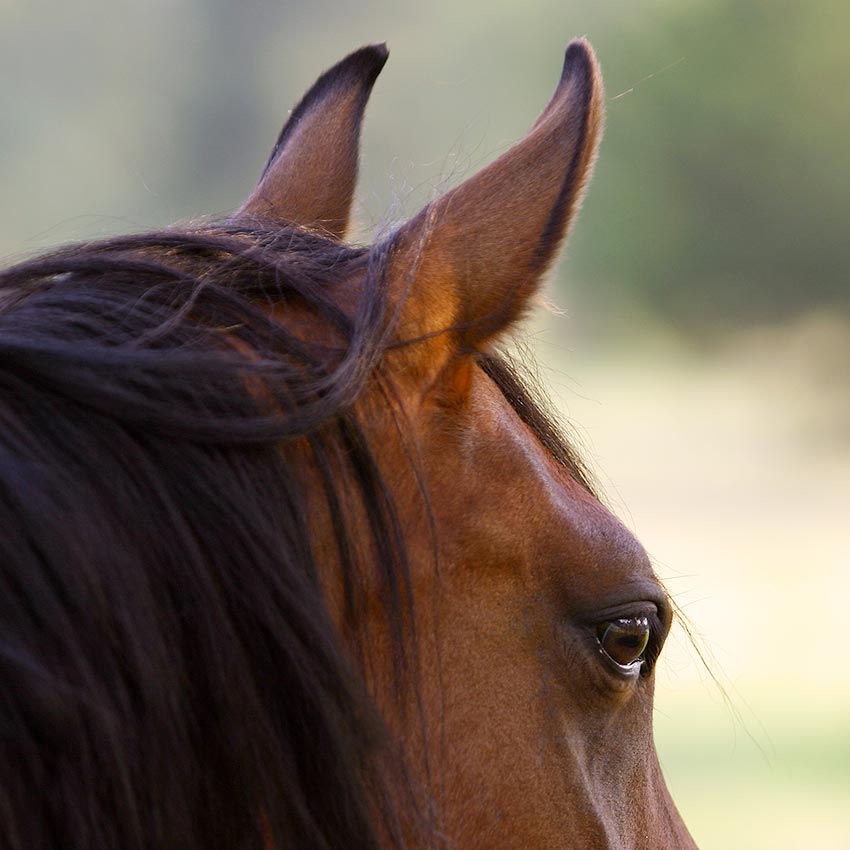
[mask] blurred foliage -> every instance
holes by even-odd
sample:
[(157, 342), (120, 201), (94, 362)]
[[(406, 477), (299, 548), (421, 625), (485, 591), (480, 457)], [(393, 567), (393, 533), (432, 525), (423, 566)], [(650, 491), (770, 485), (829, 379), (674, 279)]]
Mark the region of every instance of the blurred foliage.
[(725, 2), (671, 6), (668, 25), (648, 36), (659, 56), (683, 62), (610, 105), (609, 133), (588, 209), (589, 225), (579, 248), (583, 261), (593, 251), (597, 283), (607, 288), (606, 296), (634, 298), (656, 311), (696, 323), (777, 319), (819, 305), (850, 305), (850, 93), (850, 68), (845, 35), (850, 24), (850, 5), (837, 3)]
[(786, 317), (818, 307), (850, 307), (850, 252), (848, 244), (850, 73), (846, 42), (850, 13), (847, 3), (780, 0), (660, 2), (484, 2), (426, 4), (316, 0), (310, 4), (245, 0), (149, 0), (145, 4), (100, 0), (0, 0), (0, 137), (3, 147), (0, 169), (5, 201), (0, 212), (0, 253), (6, 256), (68, 239), (161, 225), (177, 218), (232, 208), (253, 182), (285, 112), (320, 70), (360, 43), (387, 38), (393, 51), (368, 115), (362, 197), (365, 222), (380, 226), (390, 205), (398, 218), (491, 158), (525, 131), (553, 87), (564, 42), (574, 34), (587, 34), (599, 52), (609, 89), (608, 128), (592, 191), (559, 284), (559, 299), (584, 317), (603, 316), (609, 330), (637, 315), (672, 323), (691, 333)]

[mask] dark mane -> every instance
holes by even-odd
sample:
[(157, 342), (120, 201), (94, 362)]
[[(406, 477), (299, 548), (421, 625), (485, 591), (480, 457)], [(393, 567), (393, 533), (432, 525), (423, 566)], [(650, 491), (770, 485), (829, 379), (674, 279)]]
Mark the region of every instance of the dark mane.
[[(56, 847), (311, 848), (402, 846), (414, 834), (431, 830), (390, 738), (339, 638), (319, 584), (318, 554), (307, 530), (305, 457), (321, 482), (342, 567), (346, 618), (355, 623), (366, 573), (378, 576), (401, 671), (410, 669), (404, 625), (412, 621), (409, 565), (391, 494), (355, 414), (354, 403), (379, 372), (389, 333), (383, 253), (342, 245), (301, 229), (206, 225), (195, 229), (169, 230), (65, 248), (0, 272), (0, 746), (0, 827), (10, 850)], [(481, 364), (550, 452), (586, 485), (582, 465), (504, 357), (486, 356)], [(272, 319), (267, 304), (296, 305), (320, 318), (346, 343), (337, 349), (320, 340), (306, 342)], [(352, 488), (366, 509), (372, 540), (367, 554), (354, 545), (347, 508)], [(335, 289), (357, 272), (367, 281), (355, 317), (339, 309)]]

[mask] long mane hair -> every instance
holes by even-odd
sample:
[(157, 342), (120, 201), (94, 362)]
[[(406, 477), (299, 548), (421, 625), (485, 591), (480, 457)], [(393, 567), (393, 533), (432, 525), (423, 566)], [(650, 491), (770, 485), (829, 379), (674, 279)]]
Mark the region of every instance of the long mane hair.
[[(383, 250), (353, 248), (296, 227), (263, 228), (221, 224), (124, 237), (62, 249), (0, 272), (0, 810), (0, 833), (8, 850), (51, 848), (226, 848), (297, 847), (303, 849), (402, 847), (415, 834), (428, 845), (439, 845), (438, 831), (363, 683), (355, 658), (327, 609), (307, 509), (307, 489), (317, 483), (332, 523), (343, 588), (345, 623), (357, 624), (364, 576), (377, 577), (388, 624), (392, 623), (395, 669), (410, 672), (413, 596), (402, 522), (355, 410), (368, 381), (383, 381), (381, 359), (391, 341)], [(550, 451), (586, 483), (580, 463), (505, 360), (489, 355), (481, 363)], [(268, 304), (297, 308), (320, 318), (344, 344), (299, 338), (269, 314)], [(365, 281), (355, 316), (341, 310), (335, 287), (355, 272)], [(347, 508), (353, 493), (364, 509), (368, 528), (356, 527)]]

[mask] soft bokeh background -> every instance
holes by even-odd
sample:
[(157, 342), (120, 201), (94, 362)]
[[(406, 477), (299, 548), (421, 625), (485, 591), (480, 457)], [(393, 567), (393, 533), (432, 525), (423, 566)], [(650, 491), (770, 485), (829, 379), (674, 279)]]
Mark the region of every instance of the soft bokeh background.
[(0, 253), (7, 261), (64, 240), (164, 225), (175, 219), (233, 208), (256, 177), (286, 111), (321, 69), (361, 43), (387, 39), (393, 52), (368, 110), (358, 211), (363, 239), (490, 160), (527, 129), (555, 85), (566, 40), (586, 33), (597, 48), (607, 80), (608, 127), (592, 191), (549, 294), (554, 308), (527, 329), (547, 383), (576, 428), (617, 512), (642, 538), (695, 632), (707, 669), (679, 627), (658, 674), (657, 742), (674, 795), (703, 850), (848, 850), (850, 846), (850, 685), (847, 614), (850, 592), (850, 90), (850, 6), (845, 2), (694, 0), (489, 0), (266, 2), (262, 0), (0, 0)]

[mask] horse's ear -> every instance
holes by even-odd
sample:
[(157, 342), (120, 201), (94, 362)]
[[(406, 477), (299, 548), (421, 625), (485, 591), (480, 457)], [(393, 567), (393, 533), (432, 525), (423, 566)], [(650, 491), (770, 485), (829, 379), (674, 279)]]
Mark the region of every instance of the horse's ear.
[(388, 56), (386, 45), (371, 45), (354, 52), (324, 73), (301, 100), (282, 129), (257, 186), (234, 216), (256, 216), (321, 229), (339, 238), (345, 235), (357, 177), (359, 136), (365, 106), (374, 83)]
[(457, 335), (450, 337), (464, 349), (474, 349), (494, 337), (519, 318), (556, 254), (575, 214), (594, 162), (603, 120), (602, 82), (595, 57), (589, 44), (582, 39), (568, 44), (562, 75), (553, 97), (526, 136), (481, 172), (427, 206), (393, 236), (391, 272), (395, 289), (406, 296), (399, 332), (408, 339), (431, 335), (452, 327)]

